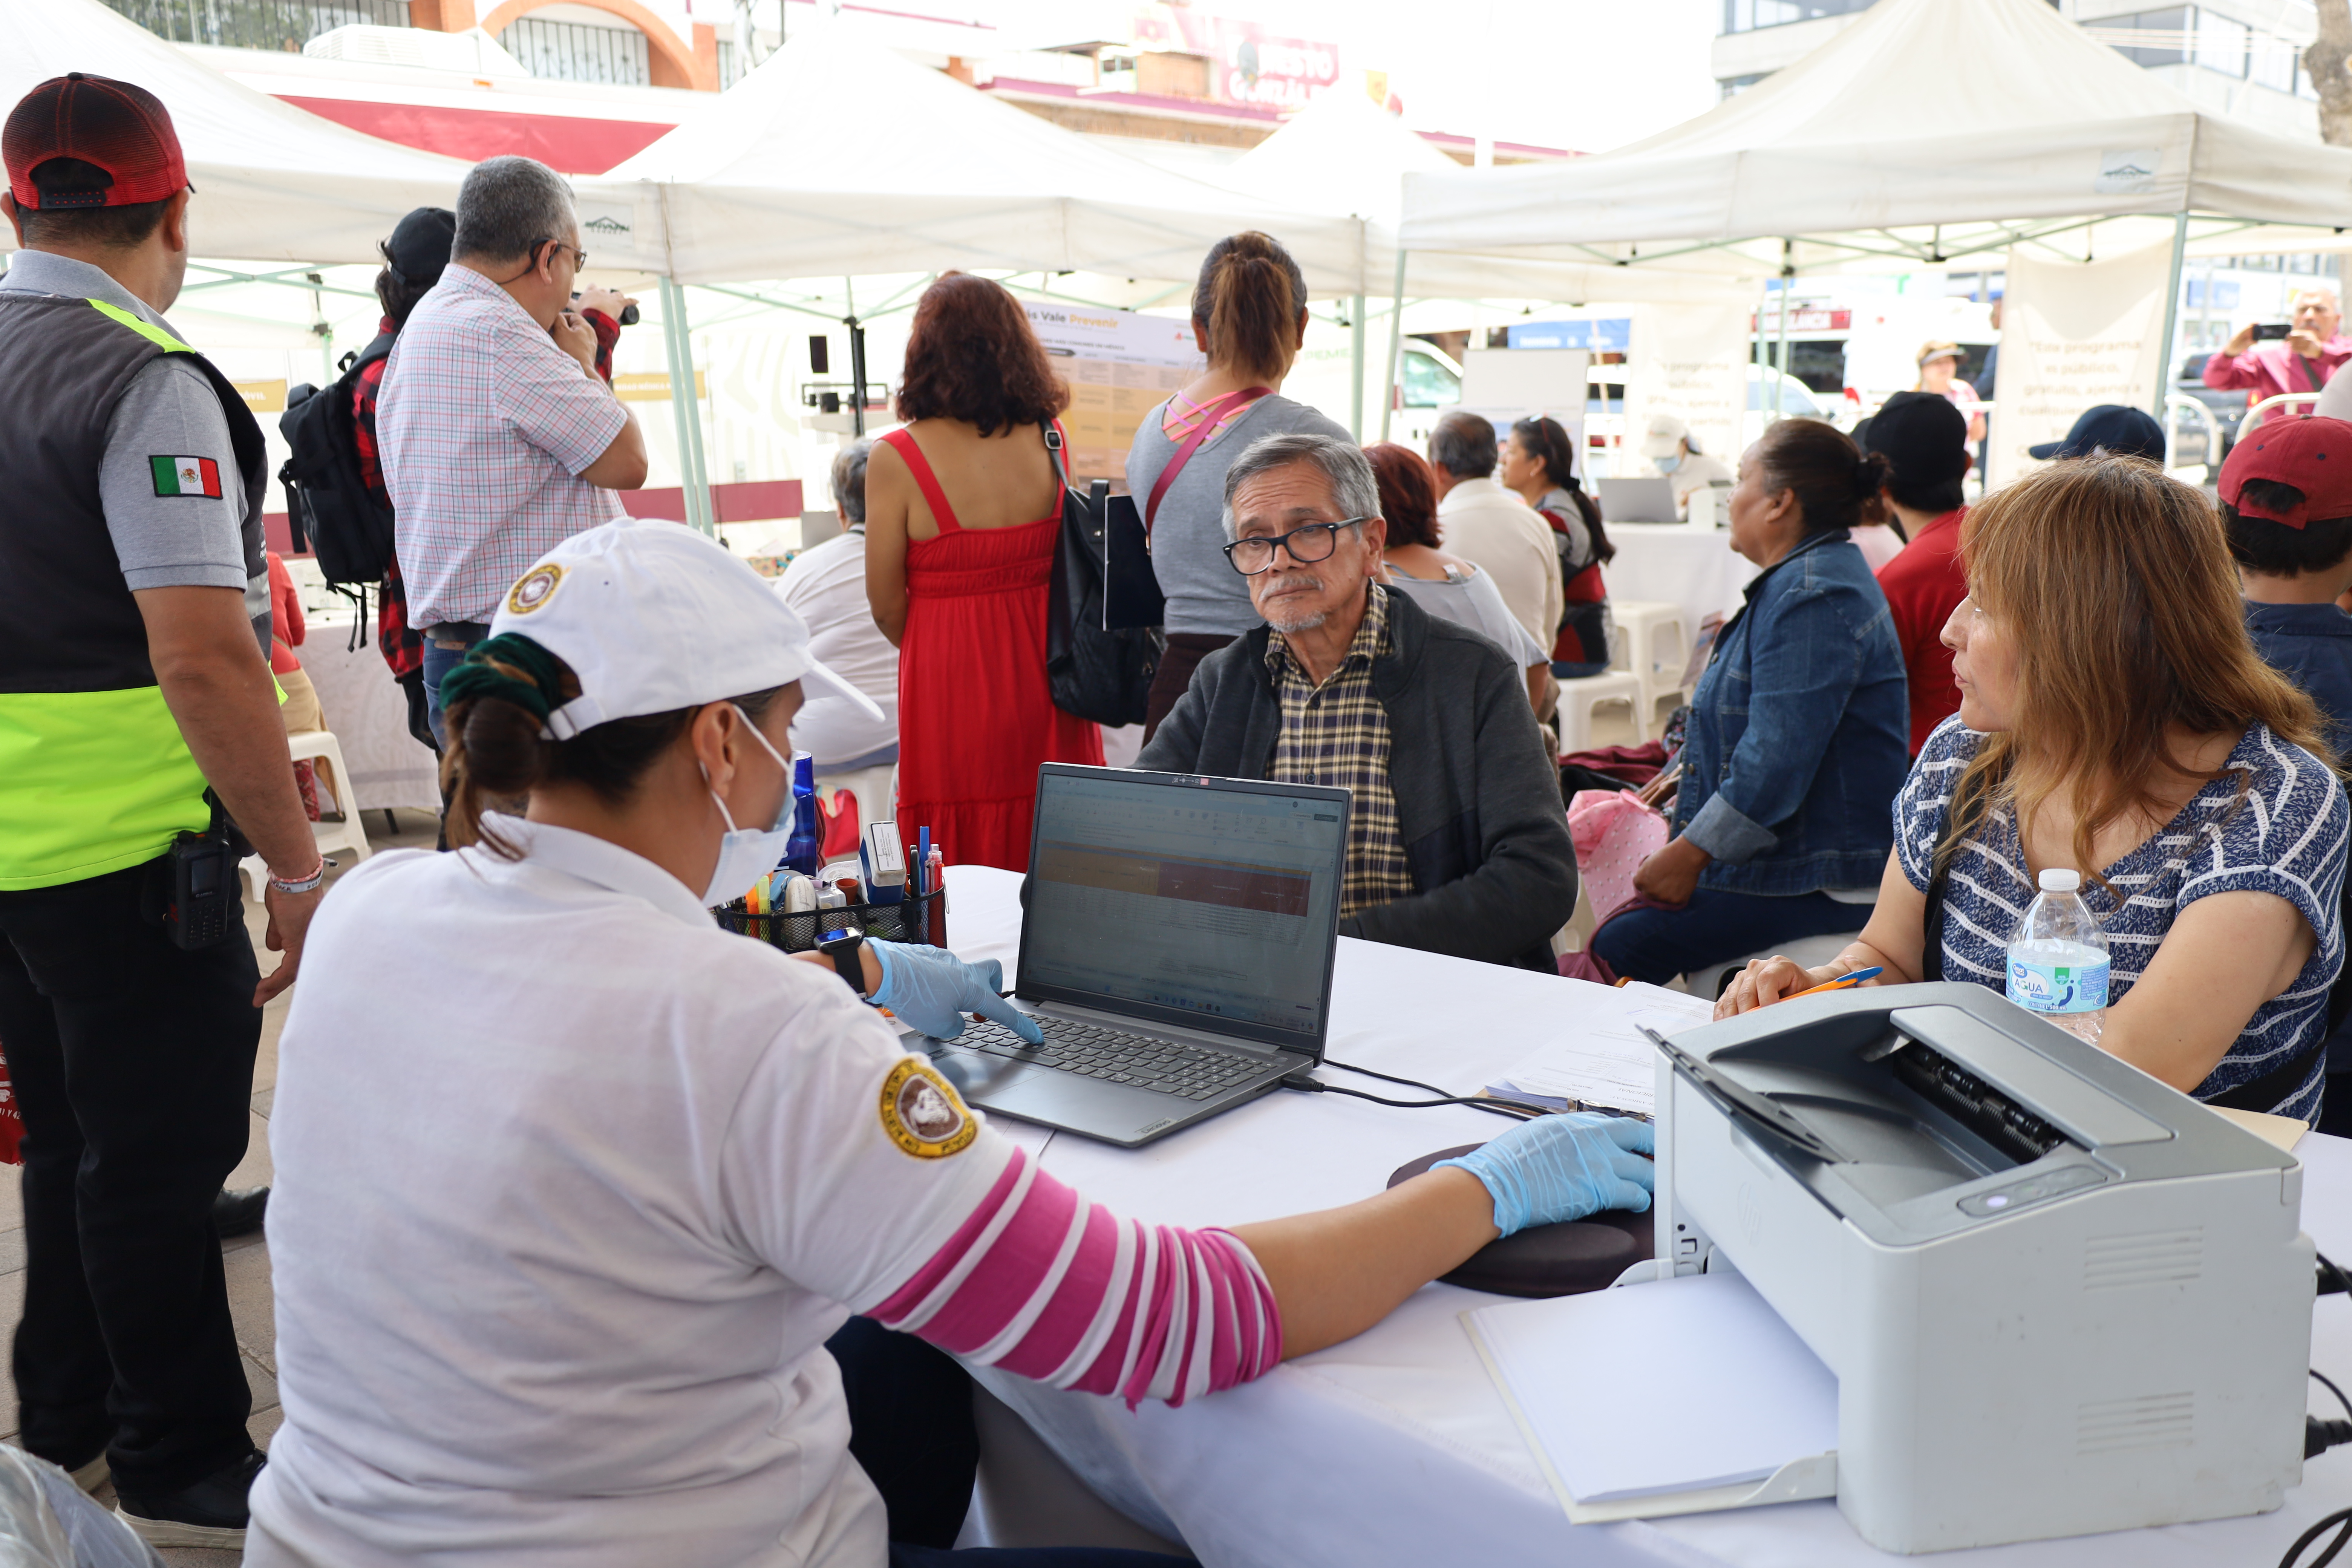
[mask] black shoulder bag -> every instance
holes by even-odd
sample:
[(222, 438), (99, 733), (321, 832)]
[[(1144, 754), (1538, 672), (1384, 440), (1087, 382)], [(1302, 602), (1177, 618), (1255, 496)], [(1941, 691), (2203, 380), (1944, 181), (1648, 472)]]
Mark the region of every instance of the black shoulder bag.
[(1083, 497), (1069, 486), (1061, 432), (1049, 423), (1044, 436), (1062, 481), (1062, 517), (1053, 564), (1047, 621), (1047, 669), (1051, 697), (1056, 708), (1082, 719), (1114, 727), (1144, 722), (1151, 683), (1166, 643), (1159, 625), (1115, 626), (1108, 614), (1109, 498), (1108, 481), (1095, 480)]

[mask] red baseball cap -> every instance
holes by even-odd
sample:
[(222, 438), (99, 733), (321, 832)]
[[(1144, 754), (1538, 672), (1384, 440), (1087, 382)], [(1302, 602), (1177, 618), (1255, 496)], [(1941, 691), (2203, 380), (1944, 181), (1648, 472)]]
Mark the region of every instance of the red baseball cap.
[(32, 177), (34, 169), (54, 158), (68, 157), (93, 164), (113, 177), (111, 184), (101, 190), (53, 195), (48, 209), (120, 206), (163, 200), (189, 186), (183, 153), (166, 108), (154, 95), (135, 85), (79, 71), (38, 83), (10, 112), (0, 134), (0, 161), (5, 161), (12, 195), (21, 208), (42, 211), (43, 202)]
[[(2352, 518), (2352, 421), (2317, 417), (2273, 419), (2258, 426), (2233, 447), (2222, 467), (2218, 487), (2219, 496), (2242, 516), (2264, 520), (2301, 531), (2309, 521)], [(2305, 501), (2292, 508), (2267, 507), (2240, 499), (2248, 479), (2261, 479), (2290, 486), (2303, 492)]]

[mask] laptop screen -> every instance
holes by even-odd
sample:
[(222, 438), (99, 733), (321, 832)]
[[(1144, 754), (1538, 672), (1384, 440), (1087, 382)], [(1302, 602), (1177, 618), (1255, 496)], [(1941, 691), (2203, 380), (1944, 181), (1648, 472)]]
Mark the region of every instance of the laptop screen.
[(1017, 991), (1024, 998), (1075, 1003), (1157, 1022), (1187, 1024), (1259, 1042), (1319, 1055), (1326, 1029), (1349, 803), (1346, 790), (1049, 764), (1041, 771)]

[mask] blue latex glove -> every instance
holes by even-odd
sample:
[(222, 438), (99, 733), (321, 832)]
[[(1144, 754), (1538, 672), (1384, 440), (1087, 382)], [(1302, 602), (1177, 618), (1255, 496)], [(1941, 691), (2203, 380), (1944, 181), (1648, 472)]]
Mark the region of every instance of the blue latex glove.
[(871, 1000), (892, 1010), (907, 1025), (936, 1039), (953, 1039), (965, 1028), (964, 1012), (976, 1013), (1007, 1026), (1030, 1044), (1043, 1044), (1044, 1036), (1036, 1024), (999, 994), (1002, 985), (1002, 964), (992, 959), (977, 964), (964, 962), (947, 950), (929, 945), (874, 940), (865, 945), (877, 955), (882, 979)]
[(1643, 1212), (1650, 1206), (1654, 1167), (1641, 1156), (1654, 1152), (1654, 1127), (1646, 1122), (1589, 1111), (1542, 1116), (1520, 1123), (1468, 1154), (1436, 1163), (1467, 1170), (1486, 1185), (1493, 1200), (1496, 1225), (1505, 1237), (1533, 1226), (1580, 1219), (1607, 1208)]

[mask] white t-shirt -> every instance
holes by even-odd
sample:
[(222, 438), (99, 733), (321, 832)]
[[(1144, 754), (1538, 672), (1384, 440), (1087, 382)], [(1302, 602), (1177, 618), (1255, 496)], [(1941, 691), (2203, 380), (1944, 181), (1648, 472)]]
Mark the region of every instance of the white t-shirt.
[(793, 748), (812, 753), (819, 770), (839, 767), (898, 742), (898, 651), (875, 625), (866, 592), (863, 528), (826, 541), (797, 555), (773, 584), (783, 601), (799, 614), (811, 628), (811, 653), (872, 699), (883, 710), (883, 719), (869, 718), (845, 698), (819, 698), (807, 702), (794, 719), (791, 732)]
[(887, 1549), (881, 1500), (845, 1451), (849, 1428), (836, 1366), (822, 1343), (850, 1312), (884, 1301), (945, 1246), (1013, 1156), (1010, 1143), (982, 1125), (905, 1152), (887, 1121), (885, 1082), (906, 1058), (889, 1027), (829, 973), (718, 928), (689, 890), (651, 862), (591, 836), (493, 816), (529, 854), (514, 864), (483, 852), (380, 854), (341, 879), (314, 922), (283, 1041), (270, 1136), (276, 1168), (271, 1237), (283, 1425), (255, 1492), (247, 1563), (376, 1568), (561, 1563), (573, 1568), (742, 1568), (752, 1563), (880, 1568)]
[(1555, 642), (1564, 609), (1564, 592), (1559, 558), (1549, 524), (1520, 498), (1488, 479), (1472, 479), (1457, 484), (1441, 499), (1436, 512), (1442, 551), (1469, 561), (1491, 576), (1511, 613), (1536, 643), (1548, 651)]

